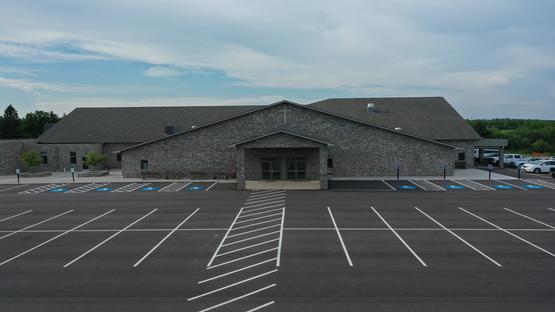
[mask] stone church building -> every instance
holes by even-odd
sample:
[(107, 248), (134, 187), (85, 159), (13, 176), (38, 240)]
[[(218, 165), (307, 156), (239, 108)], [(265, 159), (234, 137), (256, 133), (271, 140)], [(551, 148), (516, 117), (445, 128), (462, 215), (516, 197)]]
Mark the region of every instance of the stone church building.
[(39, 138), (39, 144), (57, 152), (58, 167), (79, 167), (82, 160), (79, 156), (89, 150), (97, 150), (110, 156), (107, 166), (121, 169), (124, 177), (138, 177), (149, 175), (172, 178), (236, 178), (238, 189), (247, 189), (262, 181), (270, 183), (307, 183), (318, 189), (327, 189), (328, 179), (359, 177), (394, 176), (398, 167), (402, 176), (441, 176), (445, 167), (448, 175), (452, 175), (456, 166), (470, 168), (473, 164), (473, 149), (480, 137), (443, 97), (420, 97), (416, 98), (364, 98), (330, 99), (306, 105), (285, 101), (263, 106), (146, 107), (120, 108), (77, 108)]

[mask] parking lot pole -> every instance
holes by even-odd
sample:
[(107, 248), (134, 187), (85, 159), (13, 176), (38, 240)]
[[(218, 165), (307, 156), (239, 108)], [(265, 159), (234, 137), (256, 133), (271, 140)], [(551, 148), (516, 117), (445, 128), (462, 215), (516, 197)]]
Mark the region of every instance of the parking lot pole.
[(398, 163), (396, 168), (397, 174), (397, 180), (401, 179), (400, 178), (400, 166)]
[(519, 181), (521, 178), (521, 165), (518, 165), (517, 168), (517, 177)]
[(446, 165), (444, 165), (443, 168), (443, 179), (445, 182), (446, 178)]
[(19, 185), (20, 183), (20, 169), (16, 169), (17, 181)]
[(74, 183), (75, 181), (75, 175), (74, 168), (71, 168), (72, 179)]

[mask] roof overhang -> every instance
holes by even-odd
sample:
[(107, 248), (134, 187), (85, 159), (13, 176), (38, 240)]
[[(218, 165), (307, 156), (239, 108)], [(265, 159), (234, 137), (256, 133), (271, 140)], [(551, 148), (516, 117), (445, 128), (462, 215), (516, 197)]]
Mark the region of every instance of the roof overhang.
[(259, 140), (278, 134), (284, 134), (288, 135), (305, 140), (315, 142), (323, 145), (330, 146), (334, 146), (334, 144), (317, 139), (307, 136), (299, 134), (284, 130), (277, 130), (279, 131), (274, 131), (263, 135), (261, 136), (254, 137), (249, 139), (234, 143), (229, 145), (229, 147), (237, 147), (241, 145)]

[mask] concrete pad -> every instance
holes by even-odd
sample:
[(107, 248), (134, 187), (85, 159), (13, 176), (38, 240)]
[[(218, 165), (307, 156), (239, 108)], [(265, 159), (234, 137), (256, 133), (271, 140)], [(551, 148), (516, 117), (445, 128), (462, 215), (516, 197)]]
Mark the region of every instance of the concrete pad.
[(284, 190), (320, 190), (320, 181), (316, 180), (304, 181), (280, 180), (276, 180), (274, 181), (246, 181), (246, 190), (271, 190), (275, 189)]

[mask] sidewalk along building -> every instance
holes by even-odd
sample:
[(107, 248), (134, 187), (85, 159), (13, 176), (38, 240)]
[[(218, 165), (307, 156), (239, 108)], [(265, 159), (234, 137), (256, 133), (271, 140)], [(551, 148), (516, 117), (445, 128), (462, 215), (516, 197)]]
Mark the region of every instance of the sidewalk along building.
[(280, 183), (287, 188), (296, 187), (326, 189), (328, 179), (357, 177), (394, 176), (398, 167), (401, 175), (422, 176), (442, 175), (445, 167), (448, 175), (452, 175), (456, 165), (470, 168), (473, 164), (473, 148), (481, 138), (443, 97), (421, 97), (417, 98), (376, 98), (330, 99), (306, 105), (285, 101), (262, 106), (147, 107), (123, 108), (86, 108), (76, 109), (38, 139), (40, 143), (53, 145), (69, 154), (72, 149), (81, 152), (94, 146), (111, 156), (110, 167), (121, 167), (123, 177), (140, 177), (146, 175), (177, 178), (236, 178), (238, 190), (259, 187), (261, 183)]

